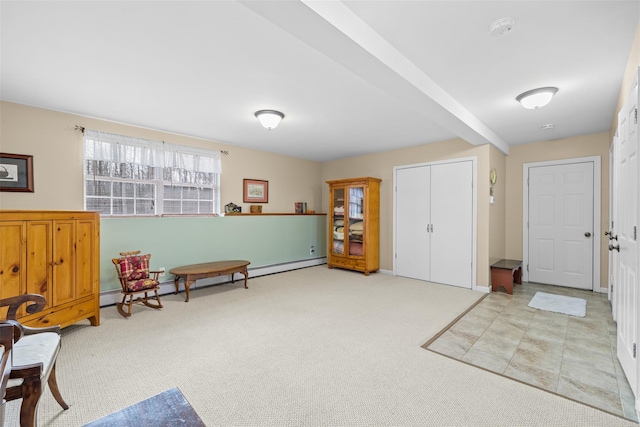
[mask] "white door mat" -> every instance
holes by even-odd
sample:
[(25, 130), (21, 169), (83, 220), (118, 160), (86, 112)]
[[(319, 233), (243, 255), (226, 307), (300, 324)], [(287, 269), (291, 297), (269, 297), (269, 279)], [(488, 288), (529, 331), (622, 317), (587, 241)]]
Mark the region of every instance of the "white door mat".
[(542, 310), (554, 312), (579, 317), (585, 317), (586, 313), (586, 307), (587, 303), (584, 299), (540, 292), (537, 292), (528, 305), (530, 307)]

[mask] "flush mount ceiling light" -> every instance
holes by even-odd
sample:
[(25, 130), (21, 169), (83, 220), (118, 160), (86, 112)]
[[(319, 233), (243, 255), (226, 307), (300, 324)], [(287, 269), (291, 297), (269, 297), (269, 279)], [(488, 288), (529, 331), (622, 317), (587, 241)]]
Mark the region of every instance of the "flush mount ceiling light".
[(531, 109), (537, 109), (544, 106), (550, 102), (552, 98), (558, 90), (558, 88), (552, 87), (542, 87), (544, 88), (539, 88), (528, 91), (521, 94), (516, 97), (516, 100), (522, 104), (524, 108)]
[(283, 113), (275, 110), (260, 110), (255, 113), (255, 117), (259, 120), (263, 127), (267, 128), (269, 130), (276, 128), (282, 119), (285, 117)]

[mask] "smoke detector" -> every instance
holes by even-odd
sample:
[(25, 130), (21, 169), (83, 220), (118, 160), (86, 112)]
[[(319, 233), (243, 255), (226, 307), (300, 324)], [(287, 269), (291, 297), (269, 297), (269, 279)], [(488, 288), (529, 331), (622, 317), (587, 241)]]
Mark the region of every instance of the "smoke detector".
[(509, 33), (513, 29), (515, 22), (514, 18), (508, 17), (503, 17), (493, 22), (489, 27), (489, 33), (494, 37), (500, 37), (505, 35)]

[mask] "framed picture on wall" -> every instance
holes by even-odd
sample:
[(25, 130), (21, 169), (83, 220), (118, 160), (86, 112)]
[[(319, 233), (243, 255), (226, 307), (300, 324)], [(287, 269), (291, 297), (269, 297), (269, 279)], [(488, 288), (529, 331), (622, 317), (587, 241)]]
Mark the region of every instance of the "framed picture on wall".
[(25, 155), (4, 153), (0, 153), (0, 191), (15, 192), (34, 192), (33, 175), (33, 156), (29, 155)]
[(248, 203), (268, 203), (268, 181), (261, 180), (247, 179), (243, 179), (243, 202)]

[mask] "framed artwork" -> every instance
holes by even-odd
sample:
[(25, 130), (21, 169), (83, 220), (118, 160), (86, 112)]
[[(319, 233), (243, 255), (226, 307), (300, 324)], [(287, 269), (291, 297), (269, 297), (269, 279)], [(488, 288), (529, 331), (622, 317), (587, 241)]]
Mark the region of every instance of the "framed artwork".
[(29, 155), (24, 155), (4, 153), (0, 153), (0, 191), (15, 192), (34, 192), (33, 175), (33, 156)]
[(261, 180), (247, 179), (243, 179), (243, 202), (248, 203), (268, 203), (268, 181)]

